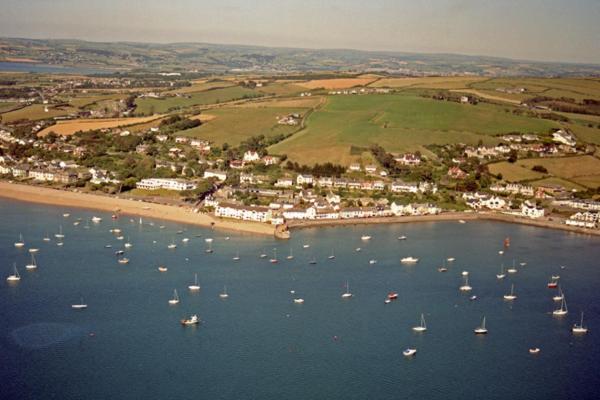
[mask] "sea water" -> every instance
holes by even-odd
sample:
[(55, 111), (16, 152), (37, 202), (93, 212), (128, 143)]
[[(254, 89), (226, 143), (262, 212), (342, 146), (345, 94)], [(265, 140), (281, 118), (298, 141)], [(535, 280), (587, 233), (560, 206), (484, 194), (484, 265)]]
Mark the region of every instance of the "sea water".
[[(600, 386), (600, 307), (600, 238), (566, 232), (494, 222), (445, 222), (351, 226), (296, 230), (289, 241), (147, 219), (125, 216), (113, 221), (109, 213), (0, 200), (0, 398), (7, 399), (338, 399), (471, 398), (504, 399), (597, 398)], [(546, 288), (551, 275), (559, 275), (569, 311), (563, 318), (553, 317), (555, 290)], [(580, 319), (580, 311), (584, 311), (588, 334), (574, 337), (569, 328)], [(124, 253), (131, 263), (120, 265), (114, 253), (128, 240), (134, 245)], [(197, 327), (183, 327), (178, 321), (197, 313), (202, 321)], [(26, 271), (30, 247), (38, 248), (36, 270)], [(23, 279), (15, 285), (5, 281), (15, 262)], [(497, 280), (501, 265), (511, 266), (514, 260), (518, 272)], [(476, 337), (473, 332), (485, 315), (489, 335)], [(472, 293), (461, 293), (462, 271), (468, 271)], [(424, 313), (428, 332), (418, 334), (412, 331)], [(187, 289), (197, 272), (201, 290), (194, 294)], [(447, 257), (455, 257), (445, 274), (436, 270)], [(401, 265), (400, 258), (410, 256), (419, 258), (417, 265)], [(167, 302), (176, 288), (182, 301), (174, 307)], [(409, 346), (419, 350), (413, 358), (405, 358), (401, 352)], [(70, 308), (83, 297), (89, 308), (77, 311)], [(502, 300), (514, 282), (516, 301)], [(57, 246), (56, 233), (62, 225), (65, 245)], [(13, 247), (21, 232), (27, 245), (21, 249)], [(109, 229), (120, 228), (125, 239), (119, 242)], [(384, 304), (388, 292), (398, 292), (398, 300)], [(353, 298), (341, 299), (347, 281)], [(213, 253), (206, 253), (208, 237), (213, 238)], [(90, 221), (93, 215), (104, 218), (98, 225)], [(541, 348), (539, 355), (528, 354), (531, 347)], [(269, 263), (276, 248), (279, 263)], [(169, 268), (164, 274), (156, 270), (161, 263)], [(229, 299), (218, 297), (226, 285)], [(504, 238), (510, 237), (510, 247), (503, 248)], [(166, 248), (173, 241), (179, 246), (172, 251)], [(304, 298), (304, 304), (294, 304), (293, 298)], [(373, 237), (369, 242), (360, 239), (365, 233)], [(292, 248), (294, 260), (285, 259)], [(41, 240), (48, 234), (51, 242)]]

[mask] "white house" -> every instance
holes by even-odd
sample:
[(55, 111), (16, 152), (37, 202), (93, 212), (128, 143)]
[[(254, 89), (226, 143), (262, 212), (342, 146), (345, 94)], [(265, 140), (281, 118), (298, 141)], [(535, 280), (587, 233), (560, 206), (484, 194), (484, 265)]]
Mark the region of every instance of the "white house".
[(352, 163), (354, 164), (350, 164), (349, 169), (349, 171), (356, 172), (361, 170), (361, 168), (360, 164), (356, 163)]
[(220, 203), (215, 209), (215, 216), (229, 218), (251, 221), (262, 222), (269, 222), (271, 219), (272, 211), (268, 207), (252, 206), (246, 206), (229, 203)]
[(575, 146), (576, 142), (575, 137), (571, 134), (561, 129), (560, 129), (552, 133), (553, 141), (556, 142), (570, 146)]
[(287, 188), (293, 186), (293, 180), (290, 178), (279, 178), (276, 182), (274, 186), (277, 187)]
[(535, 218), (539, 218), (543, 217), (545, 213), (544, 208), (536, 206), (536, 205), (528, 201), (526, 201), (522, 203), (521, 211), (521, 215), (527, 217), (535, 219)]
[(260, 157), (257, 151), (246, 151), (243, 156), (243, 161), (246, 162), (254, 162), (260, 160)]
[(420, 190), (418, 184), (414, 183), (409, 183), (401, 181), (396, 181), (391, 184), (391, 188), (390, 188), (392, 192), (397, 192), (416, 193)]
[(311, 184), (315, 181), (314, 180), (312, 175), (299, 174), (297, 177), (296, 181), (297, 185), (310, 184)]
[(140, 189), (151, 190), (155, 190), (162, 189), (178, 191), (190, 190), (194, 190), (197, 186), (195, 183), (179, 179), (148, 178), (150, 179), (143, 179), (136, 183), (136, 187)]
[(203, 175), (203, 178), (207, 179), (213, 177), (218, 179), (216, 180), (222, 181), (226, 180), (227, 176), (226, 172), (222, 171), (214, 170), (206, 170)]

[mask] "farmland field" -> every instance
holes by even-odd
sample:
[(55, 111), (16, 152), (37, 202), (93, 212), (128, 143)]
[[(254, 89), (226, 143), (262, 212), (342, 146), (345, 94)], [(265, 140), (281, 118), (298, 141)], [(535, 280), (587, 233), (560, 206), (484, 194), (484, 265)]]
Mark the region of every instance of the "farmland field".
[(12, 122), (23, 119), (34, 120), (38, 120), (56, 117), (59, 116), (64, 116), (77, 111), (77, 108), (67, 107), (63, 107), (57, 108), (52, 106), (48, 106), (48, 112), (44, 112), (44, 105), (38, 104), (34, 104), (17, 110), (4, 113), (1, 114), (4, 122)]
[(225, 108), (210, 109), (209, 115), (215, 117), (198, 127), (183, 131), (177, 134), (201, 138), (212, 142), (220, 146), (225, 142), (231, 145), (237, 145), (246, 138), (259, 135), (272, 136), (280, 134), (286, 134), (297, 130), (298, 126), (285, 126), (277, 124), (277, 117), (286, 115), (292, 113), (304, 113), (309, 109), (297, 108), (274, 108), (266, 107), (262, 108), (240, 107), (229, 107)]
[(44, 136), (51, 132), (54, 132), (61, 135), (71, 135), (79, 131), (83, 131), (106, 128), (111, 128), (136, 124), (146, 123), (150, 121), (160, 119), (162, 116), (149, 116), (151, 117), (131, 118), (121, 118), (99, 119), (79, 119), (75, 120), (61, 121), (54, 125), (46, 128), (39, 132), (37, 136)]
[(405, 78), (386, 78), (380, 79), (370, 84), (369, 87), (409, 88), (407, 87), (422, 88), (449, 89), (457, 89), (468, 88), (468, 85), (472, 83), (484, 80), (486, 78), (472, 77), (426, 77), (418, 78), (409, 77)]
[[(570, 181), (583, 186), (592, 187), (597, 187), (600, 183), (600, 160), (592, 156), (577, 156), (575, 157), (526, 159), (519, 160), (513, 164), (506, 162), (502, 162), (489, 164), (490, 172), (494, 174), (502, 173), (504, 180), (515, 182), (525, 180), (541, 179), (549, 175), (555, 177)], [(543, 174), (530, 170), (534, 165), (540, 165), (544, 167), (548, 170), (548, 174)]]
[(144, 98), (137, 98), (136, 103), (137, 107), (136, 114), (147, 115), (154, 113), (164, 113), (172, 110), (181, 109), (197, 105), (204, 105), (220, 103), (240, 99), (246, 96), (262, 96), (263, 94), (257, 91), (237, 86), (234, 86), (225, 88), (210, 90), (195, 93), (191, 93), (184, 97), (169, 97), (164, 99)]
[(311, 114), (307, 121), (305, 129), (286, 140), (271, 147), (270, 152), (279, 154), (285, 153), (293, 160), (305, 163), (328, 161), (348, 164), (360, 156), (349, 153), (351, 145), (368, 147), (373, 144), (378, 144), (390, 151), (425, 151), (423, 146), (430, 143), (443, 144), (460, 142), (474, 145), (480, 140), (487, 144), (496, 144), (500, 141), (494, 135), (515, 131), (545, 133), (558, 126), (555, 122), (540, 119), (514, 115), (504, 112), (504, 108), (489, 104), (465, 105), (452, 102), (440, 101), (409, 95), (361, 95), (359, 96), (329, 96), (327, 105)]
[(365, 78), (344, 78), (324, 79), (320, 79), (312, 80), (304, 82), (298, 82), (297, 85), (307, 89), (315, 89), (319, 88), (330, 89), (342, 89), (351, 88), (357, 86), (365, 86), (374, 81), (376, 78), (367, 77)]

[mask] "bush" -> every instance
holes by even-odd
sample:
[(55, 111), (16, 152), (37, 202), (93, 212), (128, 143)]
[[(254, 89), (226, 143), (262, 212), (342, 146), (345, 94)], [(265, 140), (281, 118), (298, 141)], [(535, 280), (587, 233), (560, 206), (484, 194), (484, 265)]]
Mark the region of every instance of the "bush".
[(541, 165), (536, 165), (532, 167), (532, 170), (537, 172), (546, 173), (549, 171), (543, 166)]

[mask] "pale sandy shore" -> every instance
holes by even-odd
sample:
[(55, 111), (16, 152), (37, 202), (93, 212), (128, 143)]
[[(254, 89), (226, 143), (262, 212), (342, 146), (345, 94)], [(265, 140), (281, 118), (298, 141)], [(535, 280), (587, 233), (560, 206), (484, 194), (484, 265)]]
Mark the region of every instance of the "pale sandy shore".
[(546, 228), (563, 230), (583, 234), (600, 236), (600, 230), (588, 229), (569, 226), (560, 221), (544, 219), (536, 220), (504, 214), (480, 212), (448, 212), (435, 215), (413, 216), (387, 217), (356, 219), (334, 220), (316, 220), (302, 221), (298, 220), (289, 222), (288, 225), (291, 230), (305, 228), (346, 225), (379, 224), (387, 224), (444, 221), (457, 221), (488, 220), (527, 225)]
[[(6, 182), (0, 182), (0, 197), (36, 203), (61, 206), (65, 207), (65, 211), (70, 207), (93, 209), (115, 213), (161, 219), (170, 221), (220, 229), (232, 230), (254, 234), (275, 235), (275, 228), (271, 225), (260, 223), (217, 218), (208, 214), (192, 212), (190, 208), (156, 204), (108, 196), (81, 193)], [(389, 217), (343, 220), (293, 221), (288, 222), (289, 230), (316, 227), (346, 225), (379, 224), (471, 220), (489, 220), (563, 230), (583, 234), (600, 236), (600, 230), (580, 228), (565, 225), (563, 221), (545, 219), (535, 220), (510, 215), (487, 212), (449, 212), (436, 215)]]
[(72, 207), (100, 210), (115, 213), (161, 219), (170, 221), (220, 229), (224, 229), (255, 234), (268, 235), (274, 235), (275, 227), (262, 223), (244, 222), (232, 220), (223, 220), (204, 213), (195, 213), (189, 208), (157, 204), (125, 199), (121, 199), (111, 196), (95, 195), (5, 182), (0, 182), (0, 197), (36, 203), (61, 206), (66, 211)]

